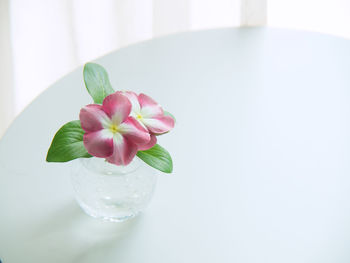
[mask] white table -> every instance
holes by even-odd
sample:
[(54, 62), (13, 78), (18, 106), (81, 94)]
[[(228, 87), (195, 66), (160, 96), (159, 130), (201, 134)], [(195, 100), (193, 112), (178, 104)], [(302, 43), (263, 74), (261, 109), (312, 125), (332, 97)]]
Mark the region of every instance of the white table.
[(343, 39), (314, 33), (258, 28), (254, 29), (225, 29), (181, 34), (149, 41), (116, 51), (96, 61), (108, 69), (112, 83), (116, 88), (148, 93), (177, 117), (177, 125), (173, 132), (160, 139), (160, 144), (170, 151), (174, 160), (174, 175), (160, 175), (155, 196), (150, 206), (143, 215), (129, 222), (118, 224), (100, 222), (85, 215), (74, 201), (69, 176), (70, 164), (45, 164), (45, 155), (55, 131), (66, 122), (78, 118), (79, 109), (91, 101), (84, 87), (81, 67), (56, 83), (35, 100), (14, 122), (0, 142), (0, 257), (4, 263), (20, 262), (51, 263), (60, 262), (177, 263), (181, 262), (292, 263), (346, 263), (350, 261), (350, 41)]

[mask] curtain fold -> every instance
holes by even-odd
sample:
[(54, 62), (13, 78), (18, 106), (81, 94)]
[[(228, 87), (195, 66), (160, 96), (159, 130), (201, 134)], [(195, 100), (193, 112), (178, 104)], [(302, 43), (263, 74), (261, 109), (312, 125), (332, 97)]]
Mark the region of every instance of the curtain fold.
[[(0, 137), (10, 121), (17, 114), (39, 94), (54, 82), (78, 66), (121, 47), (141, 41), (178, 32), (220, 27), (239, 26), (242, 20), (241, 14), (244, 14), (245, 25), (264, 23), (264, 19), (253, 20), (255, 16), (263, 17), (267, 14), (259, 14), (259, 8), (255, 8), (253, 13), (248, 10), (254, 8), (254, 2), (267, 4), (265, 0), (118, 0), (0, 0), (0, 36), (1, 42), (0, 77)], [(260, 11), (266, 13), (265, 8)], [(248, 21), (255, 20), (253, 24)]]

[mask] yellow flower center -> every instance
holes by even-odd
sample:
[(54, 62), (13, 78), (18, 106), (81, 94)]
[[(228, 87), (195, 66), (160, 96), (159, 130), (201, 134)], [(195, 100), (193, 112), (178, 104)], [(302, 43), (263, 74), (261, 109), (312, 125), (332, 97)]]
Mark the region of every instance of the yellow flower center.
[(137, 120), (141, 120), (143, 118), (141, 114), (137, 114), (136, 117)]
[(113, 124), (111, 124), (109, 128), (110, 131), (114, 134), (118, 132), (119, 130), (117, 125)]

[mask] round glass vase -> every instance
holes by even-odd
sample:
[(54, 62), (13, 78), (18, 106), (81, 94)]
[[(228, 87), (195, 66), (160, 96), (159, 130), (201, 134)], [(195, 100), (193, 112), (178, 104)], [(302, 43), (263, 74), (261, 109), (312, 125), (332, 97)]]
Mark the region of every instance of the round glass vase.
[(72, 184), (75, 191), (75, 196), (77, 201), (83, 210), (89, 215), (93, 217), (116, 222), (124, 221), (134, 217), (146, 207), (152, 198), (156, 183), (157, 177), (157, 171), (144, 163), (137, 157), (127, 166), (118, 166), (107, 162), (102, 158), (91, 157), (93, 158), (84, 158), (76, 160), (71, 173)]

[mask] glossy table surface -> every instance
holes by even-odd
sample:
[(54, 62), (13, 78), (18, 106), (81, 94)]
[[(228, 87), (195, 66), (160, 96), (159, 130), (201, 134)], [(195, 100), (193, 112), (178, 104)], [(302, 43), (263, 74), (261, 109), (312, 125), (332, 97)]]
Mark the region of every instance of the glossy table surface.
[(124, 223), (105, 223), (89, 217), (82, 212), (74, 200), (69, 174), (72, 163), (60, 164), (45, 163), (46, 152), (57, 129), (66, 122), (78, 118), (79, 109), (91, 101), (84, 87), (81, 67), (74, 71), (50, 87), (40, 96), (16, 119), (0, 142), (0, 259), (4, 262), (66, 263), (73, 262), (170, 263), (174, 262), (299, 263), (307, 262), (328, 263), (350, 263), (350, 136), (350, 40), (313, 33), (261, 28), (239, 29), (224, 29), (180, 34), (145, 42), (116, 51), (96, 60), (108, 70), (112, 84), (117, 89), (148, 93), (178, 118), (176, 128), (158, 141), (173, 155), (174, 174), (159, 176), (157, 188), (153, 201), (145, 212), (135, 219)]

